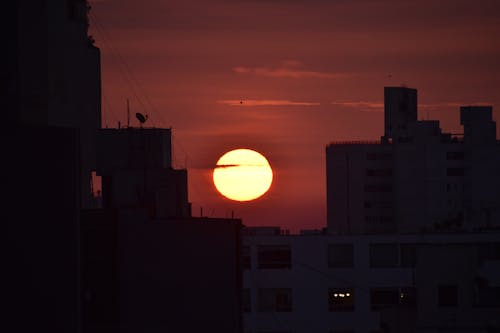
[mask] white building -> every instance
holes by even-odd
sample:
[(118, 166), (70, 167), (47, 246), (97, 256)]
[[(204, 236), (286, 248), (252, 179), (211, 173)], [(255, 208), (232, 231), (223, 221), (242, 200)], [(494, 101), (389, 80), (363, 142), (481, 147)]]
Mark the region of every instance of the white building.
[(378, 332), (489, 332), (500, 327), (500, 232), (462, 233), (441, 233), (366, 235), (333, 235), (319, 232), (315, 234), (288, 235), (277, 228), (246, 228), (243, 237), (243, 291), (244, 331), (253, 333), (270, 332), (338, 332), (372, 333)]
[(411, 232), (464, 229), (473, 230), (500, 226), (500, 141), (496, 141), (496, 125), (492, 118), (492, 106), (466, 106), (460, 108), (460, 119), (465, 131), (462, 135), (442, 133), (438, 121), (417, 121), (417, 90), (403, 87), (385, 87), (385, 132), (379, 141), (365, 142), (335, 142), (326, 147), (327, 186), (327, 217), (329, 233), (348, 234)]

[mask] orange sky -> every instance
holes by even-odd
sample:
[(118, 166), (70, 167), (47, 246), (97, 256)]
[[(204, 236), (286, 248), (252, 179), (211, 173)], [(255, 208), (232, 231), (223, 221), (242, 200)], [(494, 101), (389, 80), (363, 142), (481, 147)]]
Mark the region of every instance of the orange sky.
[[(464, 104), (485, 103), (494, 105), (494, 119), (500, 120), (500, 2), (496, 0), (473, 1), (455, 0), (217, 0), (177, 1), (153, 0), (93, 0), (90, 28), (102, 55), (103, 107), (103, 126), (116, 127), (118, 122), (126, 123), (126, 97), (130, 98), (132, 111), (147, 113), (149, 126), (174, 128), (174, 156), (177, 167), (187, 167), (189, 171), (189, 195), (194, 215), (199, 215), (200, 205), (207, 216), (230, 216), (232, 210), (247, 225), (278, 225), (293, 230), (324, 227), (326, 222), (325, 145), (334, 140), (378, 139), (383, 132), (383, 86), (404, 84), (419, 90), (419, 118), (439, 119), (445, 131), (460, 132), (458, 106)], [(217, 160), (225, 151), (239, 147), (257, 149), (268, 158), (275, 171), (275, 180), (270, 192), (262, 198), (250, 203), (235, 203), (218, 195), (211, 181), (211, 171)]]

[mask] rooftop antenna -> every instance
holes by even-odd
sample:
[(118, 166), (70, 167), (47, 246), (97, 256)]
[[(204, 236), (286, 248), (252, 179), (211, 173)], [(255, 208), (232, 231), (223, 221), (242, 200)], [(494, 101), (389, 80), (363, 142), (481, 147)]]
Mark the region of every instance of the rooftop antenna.
[(127, 97), (127, 127), (130, 127), (130, 109), (129, 100)]
[(148, 118), (148, 115), (144, 115), (140, 113), (136, 113), (135, 115), (137, 119), (138, 119), (140, 123), (140, 127), (142, 128), (142, 124), (144, 124)]

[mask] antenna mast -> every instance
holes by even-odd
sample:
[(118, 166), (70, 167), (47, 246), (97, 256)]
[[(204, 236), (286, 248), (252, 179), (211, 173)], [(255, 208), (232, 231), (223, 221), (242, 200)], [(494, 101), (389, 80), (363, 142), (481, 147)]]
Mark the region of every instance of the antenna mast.
[(129, 100), (127, 97), (127, 128), (131, 127), (130, 126), (130, 109)]

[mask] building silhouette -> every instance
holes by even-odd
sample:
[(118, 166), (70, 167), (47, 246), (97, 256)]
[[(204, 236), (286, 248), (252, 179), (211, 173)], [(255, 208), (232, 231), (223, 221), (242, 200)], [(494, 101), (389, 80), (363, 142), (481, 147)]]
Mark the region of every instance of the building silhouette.
[(243, 292), (244, 326), (247, 332), (354, 332), (358, 333), (395, 332), (500, 332), (500, 223), (500, 148), (490, 106), (467, 106), (459, 108), (464, 134), (442, 133), (438, 121), (417, 121), (417, 90), (404, 87), (385, 87), (384, 135), (377, 141), (334, 142), (326, 147), (327, 196), (327, 226), (322, 230), (309, 230), (293, 236), (277, 227), (244, 228), (243, 233), (242, 261), (244, 265)]
[(3, 151), (7, 160), (4, 164), (5, 189), (8, 194), (4, 218), (5, 252), (3, 307), (9, 310), (3, 315), (2, 330), (29, 332), (49, 329), (54, 332), (76, 332), (80, 325), (79, 260), (79, 231), (80, 209), (88, 204), (90, 197), (90, 170), (95, 168), (95, 133), (100, 124), (100, 85), (99, 52), (87, 35), (87, 3), (83, 1), (60, 1), (9, 1), (3, 5), (4, 21), (4, 51), (7, 61), (3, 62), (1, 74), (2, 94), (0, 101), (5, 123)]
[(240, 237), (241, 221), (236, 219), (192, 217), (187, 188), (187, 170), (173, 170), (171, 163), (171, 131), (167, 129), (145, 128), (123, 128), (119, 129), (101, 129), (98, 134), (97, 165), (96, 174), (102, 178), (102, 208), (82, 211), (82, 254), (82, 319), (84, 332), (135, 332), (180, 331), (192, 332), (205, 330), (217, 332), (239, 332), (242, 328), (240, 304), (240, 294), (242, 279), (240, 260)]
[[(1, 303), (7, 311), (0, 327), (10, 332), (119, 332), (198, 331), (241, 332), (240, 290), (241, 286), (240, 251), (240, 219), (192, 218), (187, 190), (187, 170), (173, 170), (171, 163), (171, 130), (145, 128), (101, 129), (99, 50), (88, 33), (88, 2), (83, 0), (38, 1), (24, 0), (5, 3), (6, 57), (1, 83), (6, 96), (0, 100), (7, 119), (4, 172), (7, 197), (5, 214), (4, 290)], [(92, 188), (92, 178), (102, 180), (102, 197), (96, 198)]]
[(417, 232), (424, 230), (451, 229), (475, 230), (485, 228), (500, 227), (500, 173), (500, 144), (496, 137), (496, 125), (492, 118), (492, 106), (465, 106), (460, 108), (460, 119), (464, 129), (464, 134), (443, 133), (437, 120), (417, 120), (417, 90), (403, 87), (385, 87), (385, 131), (380, 141), (364, 142), (334, 142), (326, 147), (327, 173), (327, 219), (329, 232), (341, 234), (362, 233)]
[[(498, 332), (500, 300), (499, 157), (491, 106), (465, 106), (460, 111), (463, 135), (442, 133), (437, 121), (417, 121), (417, 90), (400, 87), (385, 88), (385, 132), (379, 141), (366, 143), (335, 143), (327, 146), (327, 229), (293, 236), (276, 228), (242, 228), (240, 219), (192, 218), (187, 189), (187, 171), (172, 168), (170, 129), (139, 128), (101, 129), (99, 52), (88, 33), (88, 4), (85, 0), (21, 1), (4, 3), (6, 34), (5, 62), (1, 82), (5, 98), (0, 99), (8, 125), (4, 130), (4, 180), (7, 196), (4, 221), (5, 241), (2, 304), (6, 310), (0, 328), (10, 332), (196, 332)], [(92, 175), (102, 181), (102, 196), (96, 198), (92, 190)]]

